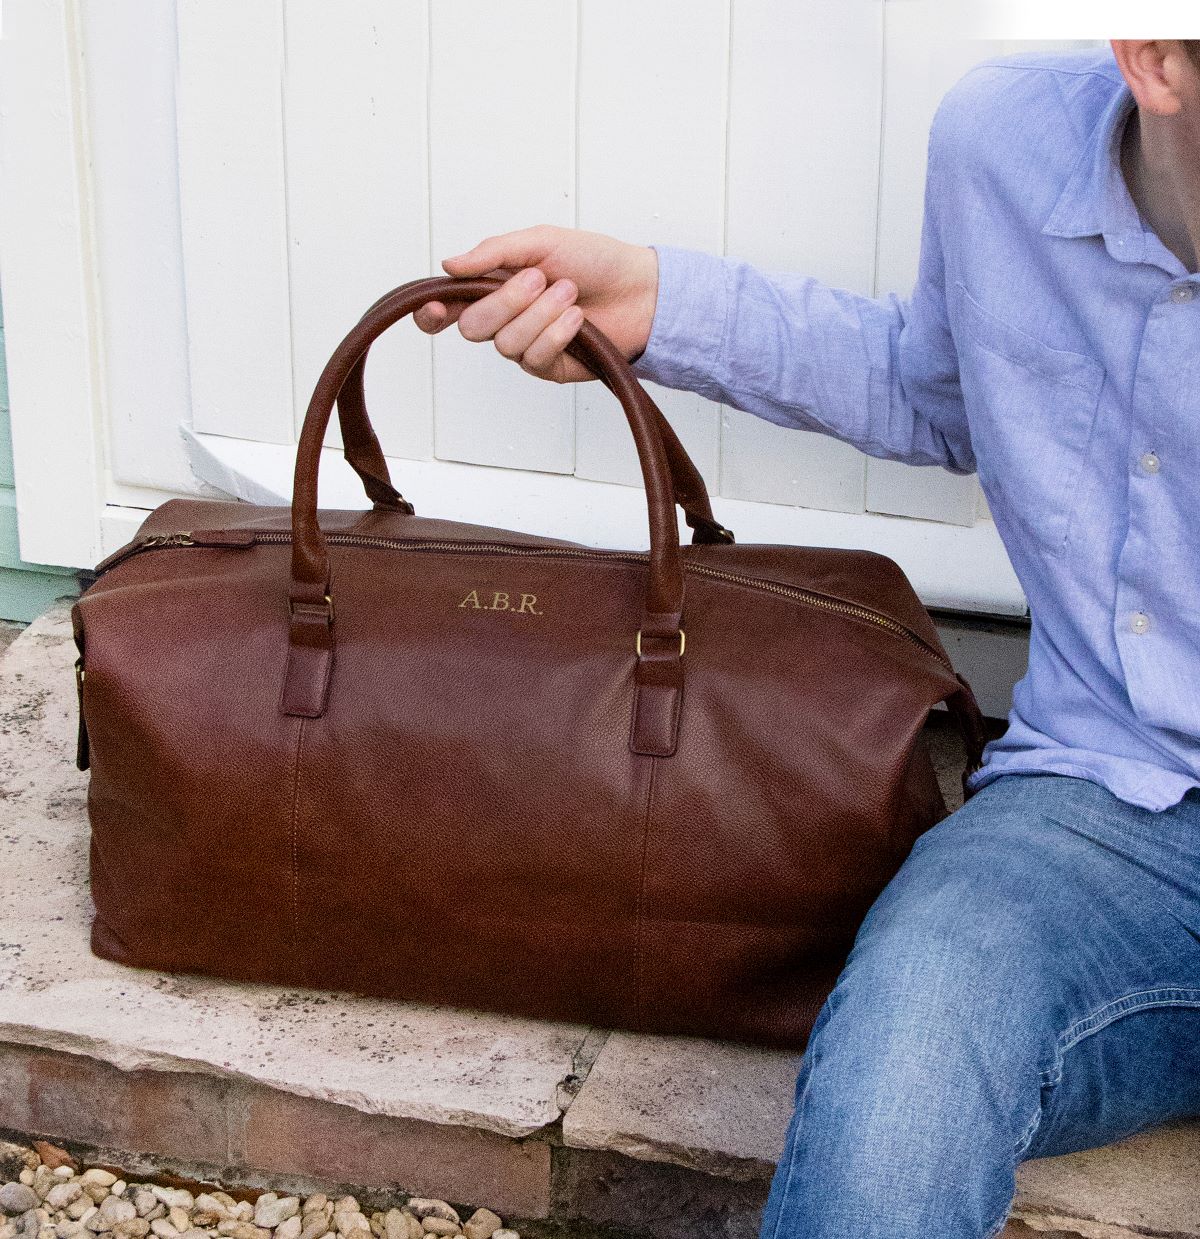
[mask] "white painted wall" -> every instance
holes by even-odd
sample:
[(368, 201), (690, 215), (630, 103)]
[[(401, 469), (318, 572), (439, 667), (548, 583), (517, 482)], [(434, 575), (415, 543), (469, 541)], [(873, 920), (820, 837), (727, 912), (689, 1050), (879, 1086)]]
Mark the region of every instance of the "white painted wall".
[[(908, 290), (916, 273), (926, 133), (938, 97), (971, 63), (1017, 45), (966, 41), (939, 22), (939, 0), (258, 0), (6, 0), (0, 55), (0, 151), (4, 188), (0, 228), (22, 545), (28, 558), (86, 567), (161, 499), (220, 479), (226, 487), (279, 489), (313, 381), (333, 346), (371, 300), (487, 235), (543, 221), (740, 255), (769, 268), (798, 270), (870, 294)], [(523, 527), (644, 546), (634, 456), (612, 398), (598, 385), (541, 385), (486, 347), (401, 326), (372, 353), (367, 395), (404, 491), (404, 459), (422, 461), (420, 511), (458, 516), (543, 490), (538, 475), (558, 475), (553, 509), (531, 512)], [(1025, 604), (971, 479), (871, 460), (830, 438), (785, 430), (693, 395), (654, 390), (715, 493), (736, 507), (754, 538), (886, 547), (939, 604), (1017, 615)]]

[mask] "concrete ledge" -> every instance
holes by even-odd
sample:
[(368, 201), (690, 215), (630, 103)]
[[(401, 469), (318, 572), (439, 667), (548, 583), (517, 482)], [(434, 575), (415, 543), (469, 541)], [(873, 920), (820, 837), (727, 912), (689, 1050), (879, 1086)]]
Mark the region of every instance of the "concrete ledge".
[(613, 1032), (602, 1049), (580, 1093), (565, 1114), (562, 1126), (563, 1142), (570, 1147), (621, 1153), (634, 1160), (669, 1163), (713, 1174), (737, 1182), (769, 1180), (784, 1141), (799, 1058), (745, 1046), (679, 1038), (648, 1037)]
[[(521, 1234), (583, 1237), (592, 1225), (657, 1239), (732, 1239), (753, 1234), (790, 1113), (795, 1056), (691, 1039), (656, 1038), (361, 998), (350, 994), (238, 984), (122, 967), (90, 954), (86, 777), (74, 769), (75, 707), (69, 615), (59, 606), (24, 632), (0, 662), (0, 1127), (96, 1151), (136, 1172), (154, 1164), (191, 1177), (301, 1191), (332, 1183), (371, 1201), (400, 1190), (492, 1207), (524, 1222)], [(1200, 1127), (1188, 1125), (1162, 1129), (1095, 1152), (1027, 1164), (1021, 1171), (1013, 1234), (1200, 1237)]]

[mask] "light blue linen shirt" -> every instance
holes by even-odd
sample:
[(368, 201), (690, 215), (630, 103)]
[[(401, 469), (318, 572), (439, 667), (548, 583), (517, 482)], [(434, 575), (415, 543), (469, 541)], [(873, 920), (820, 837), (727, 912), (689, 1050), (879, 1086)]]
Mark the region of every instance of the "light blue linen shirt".
[(784, 426), (832, 433), (874, 456), (978, 474), (999, 531), (1031, 606), (1029, 672), (1016, 687), (1007, 734), (989, 745), (974, 788), (1008, 772), (1054, 772), (1091, 779), (1132, 804), (1162, 811), (1200, 783), (1200, 282), (1142, 221), (1121, 174), (1119, 143), (1135, 104), (1110, 52), (1028, 55), (987, 62), (968, 73), (945, 97), (932, 124), (919, 274), (911, 297), (868, 298), (797, 274), (767, 273), (738, 259), (658, 244), (659, 292), (649, 345), (633, 366), (640, 377), (705, 395)]

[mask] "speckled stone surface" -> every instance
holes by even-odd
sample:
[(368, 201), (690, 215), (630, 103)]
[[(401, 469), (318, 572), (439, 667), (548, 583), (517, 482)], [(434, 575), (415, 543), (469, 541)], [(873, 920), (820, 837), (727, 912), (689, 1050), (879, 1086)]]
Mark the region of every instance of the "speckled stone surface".
[(612, 1150), (640, 1160), (665, 1161), (739, 1180), (769, 1179), (782, 1149), (800, 1057), (750, 1047), (686, 1038), (652, 1038), (614, 1032), (603, 1046), (578, 1097), (563, 1118), (563, 1140), (570, 1147)]
[(87, 776), (73, 766), (76, 720), (69, 610), (56, 607), (22, 634), (0, 662), (0, 1039), (90, 1055), (121, 1067), (197, 1071), (240, 1077), (289, 1092), (347, 1104), (366, 1112), (472, 1126), (510, 1136), (526, 1135), (561, 1117), (560, 1083), (572, 1073), (585, 1028), (360, 998), (338, 993), (289, 990), (129, 968), (92, 955), (87, 941), (92, 912), (88, 880)]
[(1019, 1194), (1013, 1213), (1039, 1231), (1062, 1230), (1092, 1239), (1120, 1239), (1149, 1236), (1192, 1239), (1200, 1235), (1200, 1123), (1176, 1123), (1129, 1138), (1117, 1144), (1063, 1157), (1025, 1163), (1018, 1171)]

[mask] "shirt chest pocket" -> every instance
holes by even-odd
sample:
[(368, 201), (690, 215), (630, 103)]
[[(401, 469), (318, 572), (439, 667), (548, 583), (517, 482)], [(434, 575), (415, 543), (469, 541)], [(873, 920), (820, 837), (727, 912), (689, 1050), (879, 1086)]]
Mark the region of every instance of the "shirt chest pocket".
[(1084, 479), (1089, 444), (1105, 379), (1104, 367), (1091, 356), (1052, 347), (983, 308), (960, 283), (956, 285), (956, 343), (959, 354), (961, 383), (979, 477), (1000, 530), (1008, 543), (1014, 537), (1029, 549), (1051, 555), (1061, 554), (1071, 540), (1073, 517)]

